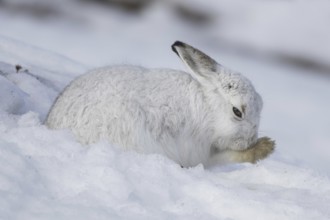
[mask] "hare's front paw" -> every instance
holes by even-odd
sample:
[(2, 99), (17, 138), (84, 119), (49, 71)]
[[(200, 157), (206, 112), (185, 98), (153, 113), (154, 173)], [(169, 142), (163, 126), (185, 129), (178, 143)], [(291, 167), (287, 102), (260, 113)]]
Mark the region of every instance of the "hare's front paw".
[(260, 160), (264, 159), (267, 157), (274, 151), (275, 147), (275, 141), (270, 139), (269, 137), (261, 137), (263, 138), (259, 138), (255, 144), (256, 145), (250, 146), (252, 147), (248, 149), (251, 150), (252, 150), (254, 154), (254, 160), (250, 162), (252, 162), (255, 163)]

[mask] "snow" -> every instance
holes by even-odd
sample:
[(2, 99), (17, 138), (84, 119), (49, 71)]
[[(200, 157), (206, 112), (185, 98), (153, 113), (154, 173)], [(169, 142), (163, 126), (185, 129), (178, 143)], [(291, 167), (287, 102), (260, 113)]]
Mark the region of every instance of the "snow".
[[(269, 61), (218, 50), (216, 46), (202, 39), (219, 31), (212, 26), (213, 32), (197, 33), (194, 28), (183, 23), (174, 16), (168, 5), (156, 4), (138, 17), (130, 17), (111, 9), (76, 4), (71, 0), (66, 7), (51, 3), (67, 12), (75, 6), (87, 15), (86, 22), (77, 22), (69, 17), (41, 21), (27, 15), (15, 16), (0, 8), (0, 28), (0, 43), (0, 219), (200, 219), (330, 219), (330, 168), (328, 164), (330, 153), (330, 120), (327, 116), (330, 94), (330, 77), (304, 69), (281, 65)], [(165, 67), (185, 69), (170, 49), (170, 45), (176, 40), (183, 40), (200, 47), (223, 64), (241, 72), (251, 79), (264, 100), (264, 107), (259, 134), (273, 137), (277, 143), (276, 152), (269, 158), (256, 164), (236, 164), (208, 169), (201, 166), (183, 169), (172, 161), (160, 155), (145, 155), (124, 151), (103, 141), (86, 147), (79, 144), (68, 130), (50, 130), (42, 124), (56, 96), (74, 78), (92, 67), (120, 63), (140, 64), (149, 67)], [(226, 4), (218, 8), (214, 0), (208, 0), (208, 4), (203, 10), (211, 9), (221, 11), (235, 17), (242, 8), (238, 3)], [(312, 50), (295, 45), (278, 43), (278, 51), (287, 48), (295, 53), (301, 49), (311, 51), (311, 56), (316, 57), (328, 52), (325, 43), (321, 40), (315, 43), (324, 45), (324, 51), (314, 46)], [(284, 18), (276, 19), (276, 15), (264, 12), (266, 5), (261, 1), (252, 1), (249, 11), (255, 6), (262, 15), (271, 17), (278, 28), (288, 28), (292, 25), (280, 26)], [(285, 4), (287, 8), (304, 7), (294, 13), (306, 13), (304, 5), (310, 5), (305, 1), (275, 1), (267, 6)], [(259, 26), (250, 36), (236, 38), (247, 42), (259, 30), (275, 37), (278, 29), (264, 29)], [(310, 7), (319, 7), (321, 13), (329, 4), (321, 2)], [(313, 28), (327, 32), (324, 22)], [(256, 40), (255, 48), (268, 45)], [(17, 74), (15, 64), (21, 64), (22, 68)], [(78, 10), (71, 10), (74, 17), (79, 17)], [(266, 41), (268, 36), (261, 36), (259, 40)], [(253, 28), (255, 23), (246, 21)], [(260, 18), (255, 18), (255, 22), (262, 22)], [(326, 32), (319, 37), (327, 37)]]
[(257, 165), (243, 164), (224, 167), (217, 167), (212, 170), (206, 170), (201, 166), (189, 169), (183, 169), (177, 164), (159, 155), (143, 155), (132, 152), (124, 152), (105, 143), (100, 143), (85, 147), (79, 145), (67, 131), (51, 131), (41, 125), (36, 113), (30, 112), (21, 116), (14, 127), (1, 136), (1, 179), (0, 183), (1, 193), (1, 211), (2, 219), (145, 219), (199, 219), (203, 218), (212, 219), (253, 219), (327, 219), (330, 214), (328, 207), (330, 186), (328, 178), (316, 174), (312, 171), (283, 163), (272, 159), (262, 162)]

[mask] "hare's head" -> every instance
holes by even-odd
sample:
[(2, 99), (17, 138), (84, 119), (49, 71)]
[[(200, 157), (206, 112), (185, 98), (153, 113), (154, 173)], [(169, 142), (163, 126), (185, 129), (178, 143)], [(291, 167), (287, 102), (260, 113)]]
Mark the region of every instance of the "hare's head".
[(188, 67), (193, 78), (198, 81), (205, 94), (206, 103), (210, 111), (214, 113), (213, 117), (214, 119), (213, 125), (217, 142), (215, 144), (223, 149), (227, 148), (234, 149), (244, 149), (256, 142), (259, 124), (260, 115), (262, 107), (262, 101), (261, 97), (255, 90), (251, 82), (246, 78), (240, 74), (226, 69), (204, 53), (184, 43), (176, 41), (172, 46), (173, 51), (177, 54)]

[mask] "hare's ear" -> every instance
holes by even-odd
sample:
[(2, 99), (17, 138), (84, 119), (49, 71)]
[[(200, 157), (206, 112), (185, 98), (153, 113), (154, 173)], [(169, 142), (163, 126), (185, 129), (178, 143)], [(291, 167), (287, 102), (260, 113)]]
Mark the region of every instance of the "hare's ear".
[(214, 60), (199, 50), (189, 45), (179, 41), (176, 41), (172, 46), (172, 50), (177, 54), (188, 67), (195, 78), (199, 79), (204, 78), (208, 78), (212, 77), (212, 75), (216, 74), (217, 70), (220, 65)]

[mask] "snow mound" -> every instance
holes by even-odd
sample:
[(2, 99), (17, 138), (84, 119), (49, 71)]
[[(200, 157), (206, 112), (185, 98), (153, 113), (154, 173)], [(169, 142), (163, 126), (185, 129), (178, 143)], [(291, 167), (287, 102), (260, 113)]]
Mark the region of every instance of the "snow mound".
[(0, 162), (0, 199), (2, 219), (147, 219), (229, 219), (328, 219), (330, 215), (328, 207), (330, 200), (330, 179), (314, 174), (311, 170), (301, 168), (271, 159), (255, 165), (243, 164), (215, 168), (211, 170), (206, 170), (201, 166), (183, 170), (179, 165), (160, 155), (143, 155), (132, 152), (124, 152), (117, 148), (106, 143), (99, 143), (86, 147), (77, 143), (69, 131), (50, 131), (41, 124), (36, 113), (28, 112), (14, 120), (15, 126), (0, 134), (0, 140), (1, 157)]

